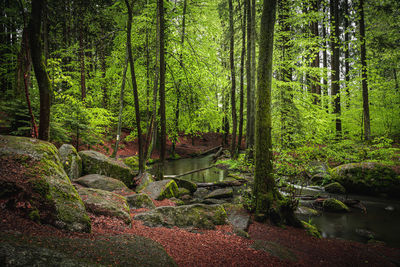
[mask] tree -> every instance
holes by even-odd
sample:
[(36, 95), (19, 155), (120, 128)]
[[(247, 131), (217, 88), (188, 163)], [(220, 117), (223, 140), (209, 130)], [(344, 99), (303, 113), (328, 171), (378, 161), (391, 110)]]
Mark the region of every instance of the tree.
[(331, 58), (331, 93), (334, 98), (334, 110), (333, 112), (336, 116), (335, 122), (336, 120), (336, 134), (337, 138), (341, 138), (342, 125), (340, 116), (341, 112), (340, 101), (340, 83), (339, 85), (340, 77), (340, 52), (339, 47), (340, 49), (339, 40), (340, 36), (339, 31), (339, 5), (338, 0), (330, 0), (330, 9), (331, 33), (332, 33), (331, 40), (332, 53)]
[(228, 0), (229, 4), (229, 23), (230, 45), (230, 62), (231, 78), (230, 76), (231, 82), (231, 101), (232, 123), (232, 131), (231, 150), (231, 154), (234, 159), (237, 155), (236, 150), (236, 140), (237, 122), (236, 99), (236, 75), (235, 71), (234, 48), (234, 32), (233, 11), (233, 7), (232, 0)]
[(364, 10), (363, 3), (364, 5), (364, 0), (360, 0), (359, 6), (360, 12), (360, 26), (361, 48), (361, 53), (362, 75), (362, 87), (363, 109), (364, 131), (364, 139), (369, 141), (371, 133), (370, 125), (369, 102), (368, 92), (367, 75), (367, 67), (366, 56), (365, 33)]
[(276, 0), (264, 0), (261, 21), (259, 58), (258, 69), (256, 98), (255, 143), (255, 162), (254, 185), (254, 194), (256, 198), (256, 217), (262, 219), (267, 216), (272, 205), (277, 196), (277, 191), (274, 178), (273, 169), (272, 139), (271, 135), (272, 125), (271, 107), (272, 69), (273, 45), (275, 17), (276, 4)]
[(137, 135), (138, 140), (139, 164), (139, 173), (143, 173), (145, 170), (145, 163), (143, 149), (142, 135), (140, 121), (140, 110), (139, 103), (138, 90), (136, 80), (134, 64), (132, 52), (131, 38), (132, 20), (132, 7), (128, 0), (124, 0), (128, 10), (127, 39), (127, 48), (131, 74), (134, 99), (136, 119)]
[(158, 0), (158, 15), (160, 26), (160, 41), (159, 46), (160, 46), (159, 50), (160, 56), (160, 78), (159, 76), (160, 82), (159, 86), (160, 102), (160, 122), (161, 126), (160, 141), (161, 146), (160, 153), (160, 158), (162, 165), (165, 161), (166, 145), (166, 131), (165, 96), (165, 31), (164, 8), (164, 0)]
[(240, 94), (239, 115), (239, 125), (238, 136), (237, 151), (239, 152), (241, 148), (242, 139), (243, 131), (243, 117), (244, 95), (244, 63), (246, 51), (246, 18), (247, 2), (248, 1), (244, 0), (243, 15), (241, 18), (242, 40), (241, 56), (240, 61)]
[(246, 70), (247, 92), (246, 90), (247, 102), (247, 110), (246, 119), (247, 123), (246, 130), (246, 146), (249, 151), (249, 158), (252, 158), (252, 151), (254, 143), (254, 107), (253, 103), (254, 99), (254, 93), (252, 84), (253, 82), (253, 63), (251, 62), (255, 60), (252, 54), (252, 47), (254, 40), (254, 34), (252, 33), (255, 29), (252, 27), (253, 23), (252, 15), (252, 6), (250, 0), (245, 0), (247, 4), (246, 6), (247, 10), (247, 53)]
[(50, 113), (51, 89), (52, 91), (50, 80), (46, 70), (46, 67), (43, 59), (41, 41), (41, 22), (42, 12), (45, 7), (45, 0), (32, 0), (32, 6), (31, 17), (29, 25), (30, 30), (29, 35), (31, 52), (31, 56), (36, 78), (39, 87), (40, 101), (40, 111), (39, 134), (39, 139), (48, 141), (50, 137)]

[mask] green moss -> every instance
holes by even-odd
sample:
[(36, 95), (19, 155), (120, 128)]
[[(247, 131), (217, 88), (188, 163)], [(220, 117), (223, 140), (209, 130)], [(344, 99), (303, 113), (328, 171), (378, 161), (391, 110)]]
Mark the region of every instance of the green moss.
[(167, 198), (177, 197), (179, 193), (179, 190), (177, 185), (174, 180), (172, 180), (166, 184), (163, 189), (161, 194), (160, 195), (158, 199), (161, 200)]
[(34, 221), (36, 222), (40, 222), (40, 217), (39, 210), (35, 208), (35, 209), (30, 212), (29, 214), (29, 218)]
[(307, 231), (308, 234), (317, 238), (322, 238), (321, 234), (317, 227), (311, 224), (304, 221), (301, 221), (301, 222), (303, 226)]
[(124, 158), (123, 161), (127, 166), (134, 170), (138, 170), (139, 166), (139, 160), (138, 156), (132, 156), (130, 157)]
[(345, 194), (346, 190), (345, 189), (340, 183), (336, 182), (328, 184), (324, 187), (325, 191), (330, 193), (337, 194)]
[(325, 200), (324, 199), (323, 206), (324, 210), (332, 212), (348, 212), (350, 211), (348, 207), (342, 202), (336, 199), (330, 198)]

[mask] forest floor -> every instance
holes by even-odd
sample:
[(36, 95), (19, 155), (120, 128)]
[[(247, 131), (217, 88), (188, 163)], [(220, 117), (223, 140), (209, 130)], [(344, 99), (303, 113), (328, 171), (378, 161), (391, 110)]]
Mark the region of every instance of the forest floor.
[[(0, 240), (12, 237), (19, 236), (19, 242), (52, 249), (62, 246), (62, 253), (69, 255), (76, 260), (93, 262), (104, 265), (117, 265), (131, 262), (128, 257), (133, 257), (127, 250), (126, 246), (121, 246), (118, 242), (139, 236), (151, 239), (162, 245), (166, 251), (179, 266), (399, 266), (400, 260), (400, 249), (391, 248), (379, 243), (367, 244), (335, 239), (318, 239), (307, 234), (305, 230), (288, 227), (281, 228), (269, 224), (251, 223), (249, 230), (250, 239), (235, 235), (231, 226), (219, 226), (214, 230), (187, 229), (158, 227), (153, 228), (145, 226), (139, 221), (133, 219), (131, 228), (118, 219), (91, 215), (92, 225), (92, 234), (65, 232), (48, 225), (41, 225), (7, 210), (1, 210)], [(157, 260), (155, 260), (144, 264), (150, 266), (157, 266)], [(155, 203), (159, 205), (173, 205), (168, 201)], [(144, 210), (132, 210), (131, 214), (132, 218), (137, 213)], [(134, 257), (148, 257), (146, 250), (140, 255)], [(99, 241), (102, 245), (98, 247)]]

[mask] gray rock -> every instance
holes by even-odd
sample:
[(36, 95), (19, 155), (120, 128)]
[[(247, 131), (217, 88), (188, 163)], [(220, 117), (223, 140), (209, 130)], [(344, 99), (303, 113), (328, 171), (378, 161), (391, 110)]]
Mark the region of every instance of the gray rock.
[(69, 178), (72, 180), (76, 179), (80, 177), (82, 173), (82, 160), (76, 150), (72, 145), (68, 144), (63, 144), (59, 149), (60, 159)]
[(250, 214), (246, 211), (248, 210), (244, 209), (242, 205), (238, 205), (226, 204), (224, 207), (227, 213), (229, 223), (236, 229), (247, 232), (248, 229), (250, 224)]
[[(11, 193), (16, 190), (32, 190), (33, 194), (31, 193), (25, 194), (31, 198), (26, 200), (32, 205), (31, 215), (37, 214), (34, 217), (44, 223), (48, 222), (59, 228), (65, 229), (71, 231), (90, 232), (91, 226), (89, 217), (86, 212), (85, 208), (76, 190), (68, 177), (60, 160), (58, 151), (54, 145), (48, 142), (30, 138), (0, 135), (0, 172), (2, 172), (2, 168), (7, 166), (6, 161), (14, 161), (15, 164), (19, 164), (24, 166), (24, 178), (27, 181), (22, 188), (18, 180), (2, 181), (7, 183), (7, 188), (12, 189)], [(41, 217), (43, 213), (46, 214), (46, 218)]]
[(126, 224), (130, 225), (131, 221), (129, 212), (130, 210), (126, 198), (117, 194), (99, 189), (87, 188), (83, 187), (79, 187), (78, 192), (82, 199), (84, 203), (87, 210), (95, 214), (116, 217), (123, 220)]
[(113, 159), (97, 151), (88, 150), (86, 151), (80, 151), (79, 154), (81, 156), (83, 164), (83, 174), (99, 174), (118, 179), (125, 183), (128, 187), (133, 183), (133, 177), (138, 173), (135, 173), (124, 163), (120, 160)]
[(223, 204), (228, 203), (224, 200), (220, 199), (215, 199), (211, 198), (209, 199), (205, 199), (201, 201), (201, 203), (209, 205), (218, 204)]
[(210, 191), (208, 189), (204, 188), (198, 188), (194, 193), (194, 195), (193, 193), (194, 198), (203, 199)]
[(126, 197), (127, 201), (128, 204), (131, 209), (135, 209), (144, 208), (152, 209), (156, 208), (156, 207), (149, 196), (143, 193), (138, 193), (140, 194), (135, 194), (129, 195)]
[(326, 192), (334, 194), (345, 194), (346, 190), (345, 189), (342, 185), (337, 182), (333, 182), (335, 183), (331, 183), (325, 186), (324, 189)]
[(221, 188), (223, 189), (218, 189), (213, 191), (205, 196), (206, 199), (211, 198), (219, 199), (222, 198), (228, 198), (233, 196), (233, 192), (232, 188)]
[(86, 187), (108, 191), (123, 195), (128, 195), (134, 193), (134, 192), (127, 187), (122, 181), (109, 177), (103, 175), (95, 174), (91, 174), (84, 176), (77, 179), (74, 182)]
[(136, 177), (135, 179), (137, 182), (137, 184), (135, 190), (137, 192), (139, 192), (149, 185), (150, 183), (154, 182), (154, 181), (151, 174), (146, 172), (144, 172)]
[(214, 229), (216, 225), (227, 224), (227, 215), (225, 209), (220, 205), (215, 205), (193, 204), (194, 205), (171, 206), (159, 207), (151, 211), (139, 214), (135, 216), (135, 220), (142, 220), (145, 225), (153, 227), (163, 226), (170, 227), (176, 226), (184, 228), (187, 227), (193, 227), (205, 229)]
[(297, 257), (295, 253), (290, 249), (278, 243), (270, 241), (259, 240), (255, 240), (253, 244), (251, 246), (253, 249), (265, 251), (274, 256), (282, 260), (295, 262), (297, 261)]
[(348, 212), (350, 211), (348, 207), (342, 202), (338, 200), (333, 198), (330, 198), (323, 201), (323, 207), (325, 211), (334, 212)]
[(175, 181), (179, 188), (184, 188), (190, 191), (191, 195), (192, 194), (196, 191), (198, 187), (197, 184), (187, 180), (176, 178), (171, 178)]
[(152, 199), (161, 200), (165, 199), (166, 198), (170, 198), (178, 196), (179, 193), (178, 188), (174, 180), (170, 179), (166, 179), (168, 180), (163, 180), (150, 183), (144, 190), (143, 188), (143, 192), (150, 196)]
[(188, 189), (184, 188), (178, 188), (179, 191), (178, 196), (181, 197), (186, 195), (190, 195), (190, 191)]

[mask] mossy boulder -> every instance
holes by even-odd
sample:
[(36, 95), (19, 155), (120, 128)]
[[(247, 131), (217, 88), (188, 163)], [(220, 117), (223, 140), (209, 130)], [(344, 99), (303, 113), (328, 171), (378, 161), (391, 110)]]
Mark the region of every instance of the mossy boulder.
[(122, 159), (123, 162), (129, 167), (133, 170), (136, 171), (138, 171), (139, 167), (139, 160), (138, 156), (130, 156), (132, 157), (127, 157)]
[(139, 175), (135, 178), (137, 184), (135, 190), (136, 192), (140, 192), (141, 191), (145, 188), (151, 183), (154, 182), (154, 181), (151, 174), (146, 172), (143, 173)]
[(99, 174), (115, 178), (120, 180), (128, 186), (132, 185), (133, 177), (137, 174), (129, 167), (124, 163), (122, 161), (111, 158), (97, 151), (88, 150), (79, 152), (80, 157), (81, 156), (83, 164), (83, 174)]
[(179, 188), (185, 188), (190, 191), (191, 195), (192, 194), (196, 191), (198, 187), (196, 183), (183, 179), (177, 178), (173, 178), (174, 182), (175, 181)]
[(193, 204), (194, 205), (171, 206), (159, 207), (151, 211), (139, 214), (135, 216), (135, 220), (142, 220), (145, 225), (155, 227), (162, 226), (171, 227), (175, 226), (183, 228), (188, 227), (193, 227), (205, 229), (214, 229), (216, 224), (217, 225), (227, 224), (227, 215), (225, 209), (220, 205), (215, 205)]
[(332, 178), (344, 186), (348, 193), (354, 193), (372, 195), (386, 195), (399, 198), (400, 186), (400, 176), (389, 166), (373, 162), (366, 162), (362, 163), (354, 163), (342, 165), (335, 168), (331, 171)]
[(116, 193), (122, 195), (129, 195), (133, 193), (133, 191), (128, 188), (122, 181), (109, 177), (103, 175), (95, 174), (90, 174), (81, 177), (75, 180), (74, 182), (83, 186), (91, 188), (104, 190), (107, 191)]
[(301, 222), (303, 226), (306, 230), (308, 234), (317, 238), (322, 238), (321, 234), (317, 227), (311, 224), (304, 221), (301, 221)]
[(158, 200), (162, 200), (166, 198), (178, 197), (179, 193), (178, 187), (174, 180), (170, 179), (166, 179), (168, 180), (163, 180), (150, 183), (149, 185), (142, 191), (151, 197), (153, 199)]
[(60, 159), (64, 167), (64, 169), (70, 179), (72, 180), (76, 179), (80, 177), (82, 173), (82, 160), (76, 150), (72, 145), (68, 144), (64, 144), (57, 150), (59, 151)]
[(334, 194), (345, 194), (346, 190), (345, 189), (340, 183), (336, 182), (332, 183), (331, 183), (325, 186), (324, 189), (326, 192)]
[[(7, 185), (8, 190), (7, 197), (18, 199), (18, 195), (24, 195), (28, 208), (27, 212), (35, 219), (45, 223), (49, 223), (59, 228), (71, 231), (90, 232), (91, 226), (90, 221), (82, 201), (67, 175), (61, 162), (58, 151), (54, 145), (48, 142), (30, 138), (0, 135), (0, 173), (4, 174), (9, 173), (8, 177), (5, 175), (1, 175), (0, 180)], [(11, 174), (9, 168), (14, 168), (18, 167), (18, 172)], [(37, 210), (36, 215), (34, 215), (35, 210)]]
[(339, 212), (337, 213), (344, 212), (349, 212), (349, 208), (342, 202), (338, 200), (333, 198), (329, 198), (329, 199), (324, 200), (322, 204), (324, 210), (330, 212)]
[(131, 220), (129, 212), (130, 210), (126, 198), (117, 194), (107, 191), (99, 189), (88, 188), (84, 187), (78, 187), (77, 189), (79, 194), (83, 201), (87, 210), (95, 214), (116, 217), (123, 220), (126, 224), (131, 225)]
[(178, 196), (181, 197), (185, 195), (190, 195), (191, 192), (189, 190), (185, 188), (178, 188), (179, 191)]
[(242, 206), (244, 205), (227, 203), (223, 205), (226, 211), (228, 220), (230, 224), (234, 227), (235, 230), (243, 231), (247, 232), (248, 229), (250, 224), (250, 215), (248, 211)]
[(309, 216), (316, 216), (320, 215), (320, 212), (312, 208), (304, 206), (298, 206), (298, 207), (295, 212), (296, 215)]
[(149, 196), (143, 193), (138, 193), (140, 194), (133, 194), (126, 197), (127, 201), (128, 204), (131, 209), (136, 209), (145, 208), (152, 209), (156, 208), (156, 207), (153, 202)]
[(219, 199), (224, 198), (228, 198), (233, 196), (233, 189), (231, 188), (224, 188), (220, 189), (217, 189), (211, 192), (205, 196), (205, 199), (212, 198)]

